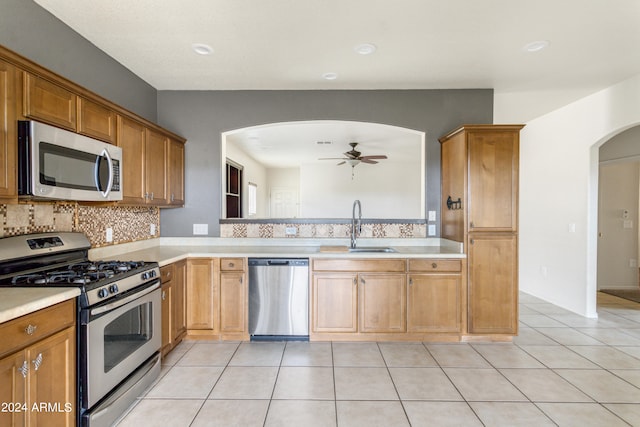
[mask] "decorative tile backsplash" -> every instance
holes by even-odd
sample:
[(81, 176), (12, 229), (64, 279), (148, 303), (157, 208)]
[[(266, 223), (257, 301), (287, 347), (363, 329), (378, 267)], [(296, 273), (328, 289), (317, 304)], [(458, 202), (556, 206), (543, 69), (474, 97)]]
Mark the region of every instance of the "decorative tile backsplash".
[[(73, 202), (63, 202), (41, 203), (0, 204), (0, 237), (5, 237), (25, 234), (61, 231), (70, 231), (85, 232), (93, 247), (97, 247), (142, 240), (158, 237), (160, 220), (160, 212), (158, 207), (110, 206), (99, 206), (83, 205)], [(113, 242), (106, 243), (106, 227), (113, 228)], [(150, 230), (153, 223), (157, 235), (151, 235)]]
[[(311, 223), (270, 223), (266, 222), (252, 223), (226, 223), (220, 224), (221, 237), (232, 238), (346, 238), (350, 236), (351, 225), (347, 223), (319, 223), (315, 221)], [(426, 238), (426, 223), (385, 223), (382, 219), (380, 223), (368, 223), (362, 224), (362, 231), (359, 237), (368, 238)], [(293, 231), (295, 228), (295, 234), (288, 234), (286, 230)]]

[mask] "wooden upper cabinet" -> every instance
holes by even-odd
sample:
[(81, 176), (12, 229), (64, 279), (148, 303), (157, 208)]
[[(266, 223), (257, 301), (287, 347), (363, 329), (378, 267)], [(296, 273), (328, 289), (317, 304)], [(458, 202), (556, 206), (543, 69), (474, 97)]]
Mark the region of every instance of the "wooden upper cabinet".
[(122, 181), (123, 203), (136, 204), (142, 205), (146, 203), (145, 192), (145, 173), (144, 169), (145, 147), (145, 129), (143, 125), (126, 117), (118, 116), (117, 125), (117, 145), (122, 148)]
[(78, 113), (77, 122), (77, 126), (78, 132), (84, 135), (98, 139), (112, 144), (116, 144), (117, 115), (114, 111), (104, 106), (81, 97), (78, 97), (77, 108)]
[(23, 102), (24, 116), (38, 120), (76, 132), (76, 95), (70, 91), (43, 78), (24, 72)]
[(146, 190), (147, 204), (158, 205), (165, 205), (168, 203), (167, 192), (167, 168), (168, 164), (167, 153), (168, 138), (161, 133), (147, 128), (145, 142), (145, 166)]
[(17, 185), (16, 181), (17, 177), (17, 157), (16, 146), (17, 142), (16, 125), (17, 114), (16, 83), (16, 69), (11, 65), (0, 60), (0, 93), (2, 96), (0, 99), (0, 199), (13, 199), (17, 198)]
[(518, 161), (519, 157), (518, 131), (502, 131), (494, 130), (490, 132), (470, 132), (468, 137), (469, 163), (469, 231), (517, 231), (517, 226)]
[(169, 138), (168, 145), (168, 174), (167, 179), (168, 193), (168, 203), (172, 206), (180, 206), (184, 205), (184, 158), (185, 148), (184, 143)]
[(457, 241), (463, 241), (465, 233), (477, 231), (500, 232), (517, 232), (517, 222), (519, 145), (519, 132), (523, 125), (467, 125), (441, 138), (442, 186), (442, 237)]

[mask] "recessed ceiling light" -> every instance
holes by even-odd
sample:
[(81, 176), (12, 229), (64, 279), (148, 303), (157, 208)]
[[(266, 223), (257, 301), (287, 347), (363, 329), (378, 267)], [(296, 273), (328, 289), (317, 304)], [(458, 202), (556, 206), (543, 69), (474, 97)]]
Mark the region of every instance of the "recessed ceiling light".
[(355, 52), (362, 55), (368, 55), (374, 53), (377, 49), (378, 48), (374, 45), (369, 43), (365, 43), (357, 45), (354, 48)]
[(537, 52), (542, 50), (548, 47), (550, 43), (546, 40), (537, 40), (539, 41), (534, 41), (527, 44), (523, 47), (523, 50), (527, 52)]
[(337, 73), (333, 72), (328, 72), (326, 73), (325, 73), (321, 76), (326, 80), (336, 80), (338, 76)]
[(192, 45), (192, 50), (193, 48), (194, 52), (200, 55), (209, 55), (213, 53), (213, 48), (210, 46), (206, 44), (200, 43), (196, 43)]

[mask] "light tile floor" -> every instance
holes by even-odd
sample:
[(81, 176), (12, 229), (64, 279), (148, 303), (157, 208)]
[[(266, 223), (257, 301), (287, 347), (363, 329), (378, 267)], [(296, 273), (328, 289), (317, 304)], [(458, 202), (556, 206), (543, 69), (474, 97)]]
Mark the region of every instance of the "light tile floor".
[(598, 295), (598, 319), (587, 319), (525, 294), (520, 295), (520, 335), (511, 343), (464, 343), (448, 344), (426, 343), (230, 343), (184, 341), (165, 359), (161, 377), (119, 422), (118, 427), (164, 426), (305, 426), (536, 426), (640, 426), (640, 304), (603, 294)]

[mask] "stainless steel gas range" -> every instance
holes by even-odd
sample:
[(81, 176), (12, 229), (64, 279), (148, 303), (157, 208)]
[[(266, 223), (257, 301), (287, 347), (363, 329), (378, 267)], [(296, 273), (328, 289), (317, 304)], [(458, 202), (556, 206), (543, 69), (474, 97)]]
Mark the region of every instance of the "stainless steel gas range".
[(161, 297), (158, 263), (123, 261), (92, 261), (88, 259), (89, 242), (83, 233), (42, 233), (0, 239), (0, 286), (23, 287), (78, 287), (81, 292), (78, 303), (78, 359), (78, 383), (77, 410), (80, 426), (110, 426), (160, 374), (161, 320)]

